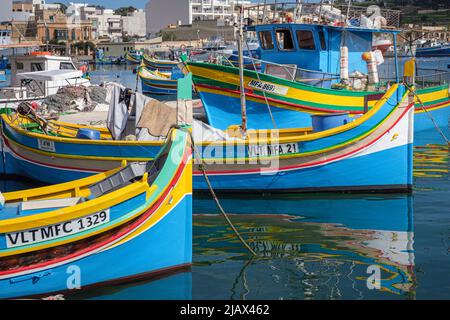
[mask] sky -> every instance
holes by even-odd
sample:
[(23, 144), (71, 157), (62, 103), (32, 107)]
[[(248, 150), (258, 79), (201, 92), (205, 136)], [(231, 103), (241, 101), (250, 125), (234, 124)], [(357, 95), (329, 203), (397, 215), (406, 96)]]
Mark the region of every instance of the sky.
[(49, 3), (53, 3), (58, 2), (68, 4), (71, 2), (78, 3), (83, 3), (85, 2), (89, 4), (96, 5), (103, 5), (104, 7), (114, 9), (125, 6), (133, 6), (137, 8), (143, 9), (148, 1), (149, 0), (91, 0), (87, 1), (79, 0), (48, 0), (45, 2)]
[[(94, 5), (102, 5), (108, 8), (114, 9), (125, 6), (133, 6), (137, 8), (142, 9), (146, 6), (144, 5), (150, 0), (90, 0), (86, 2), (86, 3)], [(81, 0), (47, 0), (47, 3), (61, 2), (67, 4), (70, 2), (80, 3), (84, 3), (85, 1)], [(252, 2), (256, 2), (256, 0), (255, 1)]]

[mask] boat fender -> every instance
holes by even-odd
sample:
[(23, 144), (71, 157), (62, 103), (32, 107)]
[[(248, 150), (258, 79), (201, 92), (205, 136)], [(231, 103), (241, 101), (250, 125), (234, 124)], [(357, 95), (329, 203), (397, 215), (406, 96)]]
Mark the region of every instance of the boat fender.
[(75, 136), (79, 139), (94, 140), (100, 140), (100, 132), (96, 130), (83, 128), (80, 128), (77, 133), (77, 136)]

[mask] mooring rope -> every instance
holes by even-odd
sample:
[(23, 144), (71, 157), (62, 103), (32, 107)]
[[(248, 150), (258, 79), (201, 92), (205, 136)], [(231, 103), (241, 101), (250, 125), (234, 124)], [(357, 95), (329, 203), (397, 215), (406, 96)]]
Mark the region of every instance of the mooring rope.
[[(268, 99), (264, 90), (262, 90), (262, 91), (269, 114), (271, 118), (272, 123), (274, 127), (274, 129), (277, 129), (277, 126), (274, 118), (272, 112)], [(255, 60), (252, 55), (248, 42), (249, 41), (245, 41), (246, 46), (250, 57), (250, 59), (252, 62), (253, 67), (259, 82), (261, 82), (260, 76), (255, 64)]]
[(197, 156), (200, 162), (199, 169), (201, 170), (207, 184), (210, 192), (220, 212), (227, 222), (233, 231), (240, 241), (244, 246), (253, 256), (257, 256), (256, 252), (253, 250), (241, 235), (232, 222), (223, 208), (212, 186), (205, 168), (205, 164), (197, 147), (195, 144), (193, 136), (191, 131), (181, 127), (178, 125), (172, 127), (179, 129), (188, 133), (191, 139), (191, 145), (194, 152), (194, 157), (193, 161), (195, 161), (195, 156)]
[(450, 141), (443, 132), (438, 125), (435, 120), (432, 114), (428, 111), (418, 95), (411, 87), (406, 84), (405, 85), (405, 86), (408, 90), (410, 92), (416, 97), (419, 104), (421, 108), (427, 115), (430, 119), (438, 132), (446, 142), (449, 147), (450, 145)]

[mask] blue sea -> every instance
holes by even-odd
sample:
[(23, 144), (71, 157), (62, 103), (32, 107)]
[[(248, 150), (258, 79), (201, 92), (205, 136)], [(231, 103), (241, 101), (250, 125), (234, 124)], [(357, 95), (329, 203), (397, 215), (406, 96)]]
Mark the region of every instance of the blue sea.
[[(193, 265), (191, 269), (150, 281), (97, 289), (93, 291), (79, 293), (69, 298), (74, 299), (227, 299), (240, 300), (263, 299), (402, 299), (450, 299), (450, 207), (449, 148), (436, 129), (415, 136), (414, 175), (414, 191), (412, 195), (293, 195), (272, 196), (262, 195), (244, 196), (240, 195), (219, 197), (224, 208), (239, 231), (257, 253), (257, 257), (251, 257), (219, 213), (214, 201), (208, 195), (194, 196)], [(136, 77), (127, 66), (103, 66), (92, 72), (92, 82), (118, 81), (133, 89), (136, 87)], [(1, 181), (1, 191), (14, 190), (34, 186), (30, 181)], [(430, 68), (446, 69), (450, 63), (448, 59), (423, 59), (422, 64)], [(450, 128), (445, 128), (444, 133), (450, 139)]]

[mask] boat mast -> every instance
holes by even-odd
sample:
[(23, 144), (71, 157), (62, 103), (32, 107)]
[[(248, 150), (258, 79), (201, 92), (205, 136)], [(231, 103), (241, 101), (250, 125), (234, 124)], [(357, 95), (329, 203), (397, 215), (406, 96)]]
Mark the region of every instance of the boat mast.
[(241, 126), (242, 132), (245, 134), (247, 130), (246, 100), (245, 95), (244, 78), (243, 43), (244, 42), (243, 23), (243, 12), (244, 14), (243, 6), (243, 2), (241, 2), (240, 10), (239, 23), (238, 47), (239, 72), (240, 86), (240, 91), (241, 113), (242, 122)]

